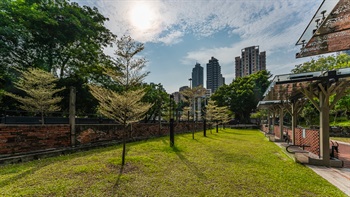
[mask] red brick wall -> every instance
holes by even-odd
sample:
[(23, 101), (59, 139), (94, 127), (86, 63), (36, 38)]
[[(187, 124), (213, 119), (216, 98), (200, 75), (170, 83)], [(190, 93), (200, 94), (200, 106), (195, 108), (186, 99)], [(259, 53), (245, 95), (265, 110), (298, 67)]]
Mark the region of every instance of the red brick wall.
[[(123, 125), (77, 125), (76, 128), (77, 144), (86, 144), (99, 142), (104, 141), (109, 141), (113, 140), (120, 141), (123, 139)], [(169, 124), (162, 124), (161, 129), (159, 129), (159, 124), (142, 123), (132, 124), (132, 131), (128, 132), (129, 140), (133, 140), (144, 139), (152, 137), (165, 135), (169, 135)], [(203, 130), (203, 123), (190, 123), (183, 122), (179, 123), (174, 123), (174, 129), (175, 133), (182, 133), (191, 131), (196, 130)], [(130, 131), (130, 128), (127, 129)]]
[(70, 129), (69, 125), (43, 125), (45, 126), (37, 125), (0, 125), (0, 154), (9, 154), (25, 152), (47, 149), (49, 148), (66, 147), (70, 146)]
[[(319, 130), (311, 129), (305, 129), (305, 139), (303, 136), (303, 129), (301, 128), (295, 128), (295, 145), (308, 145), (311, 147), (305, 147), (305, 151), (306, 150), (315, 154), (318, 155), (320, 154), (320, 145)], [(292, 130), (289, 128), (284, 128), (284, 130), (287, 134), (288, 133), (290, 139), (292, 140)]]
[(274, 125), (274, 134), (277, 138), (281, 139), (280, 133), (280, 129), (278, 128), (281, 128), (277, 125)]

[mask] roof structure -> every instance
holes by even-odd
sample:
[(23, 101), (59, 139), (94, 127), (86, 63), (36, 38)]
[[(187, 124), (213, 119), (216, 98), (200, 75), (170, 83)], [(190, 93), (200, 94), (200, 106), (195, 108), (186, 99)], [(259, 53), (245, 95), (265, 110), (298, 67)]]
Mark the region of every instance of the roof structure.
[(327, 53), (348, 50), (350, 47), (350, 0), (324, 0), (323, 2), (309, 23), (307, 27), (295, 45), (302, 45), (300, 52), (296, 54), (296, 58), (300, 58), (305, 57)]
[[(303, 90), (307, 89), (310, 90), (310, 88), (314, 91), (321, 91), (318, 84), (324, 84), (326, 83), (336, 87), (342, 86), (349, 85), (350, 79), (350, 68), (345, 68), (337, 70), (329, 71), (324, 71), (312, 72), (296, 74), (292, 74), (276, 75), (270, 85), (265, 92), (263, 102), (264, 100), (265, 104), (277, 103), (277, 101), (292, 101), (304, 97)], [(260, 104), (264, 104), (261, 101)]]

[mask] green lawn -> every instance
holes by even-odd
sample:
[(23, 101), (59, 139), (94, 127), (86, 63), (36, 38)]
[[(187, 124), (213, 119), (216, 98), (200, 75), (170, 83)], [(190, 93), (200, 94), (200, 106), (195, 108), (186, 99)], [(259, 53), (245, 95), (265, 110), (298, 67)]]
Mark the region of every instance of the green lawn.
[(343, 142), (350, 143), (350, 138), (348, 137), (331, 137), (331, 140), (334, 140)]
[(208, 137), (202, 137), (202, 133), (196, 133), (194, 141), (191, 134), (177, 135), (175, 139), (176, 148), (170, 148), (168, 138), (161, 138), (127, 144), (126, 166), (121, 170), (121, 146), (97, 149), (91, 151), (26, 163), (6, 166), (0, 166), (0, 196), (347, 196), (339, 190), (305, 166), (295, 163), (288, 157), (273, 143), (267, 141), (263, 134), (256, 130), (234, 130), (226, 129), (212, 134), (208, 133)]

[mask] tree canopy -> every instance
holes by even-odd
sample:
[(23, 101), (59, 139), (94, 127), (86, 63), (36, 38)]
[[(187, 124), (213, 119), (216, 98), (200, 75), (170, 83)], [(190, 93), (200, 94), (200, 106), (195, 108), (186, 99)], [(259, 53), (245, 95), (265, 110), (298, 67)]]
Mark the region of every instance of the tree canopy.
[(236, 119), (243, 123), (248, 123), (250, 120), (250, 113), (256, 109), (257, 104), (262, 98), (263, 94), (270, 83), (268, 79), (272, 76), (268, 71), (260, 71), (248, 76), (235, 79), (231, 84), (222, 86), (213, 94), (211, 98), (216, 102), (218, 106), (228, 106), (231, 111), (235, 114)]
[(27, 111), (40, 113), (42, 118), (42, 124), (44, 124), (44, 120), (43, 117), (44, 113), (49, 112), (58, 111), (60, 108), (56, 104), (62, 100), (62, 97), (54, 96), (57, 92), (64, 90), (64, 88), (57, 89), (55, 83), (58, 79), (53, 76), (52, 74), (37, 68), (30, 68), (24, 71), (19, 71), (22, 75), (18, 82), (15, 82), (15, 87), (21, 91), (25, 92), (26, 96), (23, 96), (7, 92), (6, 95), (10, 96), (18, 101), (22, 104), (21, 108)]
[(81, 75), (92, 78), (98, 76), (92, 74), (97, 72), (102, 73), (98, 69), (98, 64), (111, 64), (110, 58), (103, 53), (103, 49), (111, 44), (115, 37), (103, 24), (109, 19), (98, 12), (97, 8), (91, 8), (87, 6), (80, 7), (77, 3), (70, 3), (66, 0), (55, 0), (49, 1), (33, 0), (29, 1), (15, 0), (3, 0), (0, 4), (0, 57), (0, 66), (6, 70), (9, 66), (15, 66), (24, 68), (37, 67), (41, 68), (46, 71), (54, 73), (61, 78), (68, 76), (75, 73)]
[(346, 54), (340, 54), (336, 56), (333, 55), (329, 56), (322, 56), (317, 59), (313, 59), (310, 61), (306, 62), (302, 64), (296, 65), (294, 69), (292, 69), (292, 73), (300, 73), (318, 71), (327, 71), (341, 68), (345, 68), (350, 67), (350, 56)]

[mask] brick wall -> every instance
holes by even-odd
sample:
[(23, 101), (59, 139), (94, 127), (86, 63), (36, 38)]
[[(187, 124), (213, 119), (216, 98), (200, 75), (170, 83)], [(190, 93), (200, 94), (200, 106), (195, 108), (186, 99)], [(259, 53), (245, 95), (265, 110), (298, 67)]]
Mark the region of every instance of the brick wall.
[[(319, 130), (311, 129), (304, 129), (304, 130), (301, 128), (295, 128), (295, 145), (307, 145), (311, 147), (305, 147), (305, 151), (306, 150), (315, 154), (318, 155), (320, 154), (320, 145)], [(284, 127), (284, 132), (288, 134), (290, 139), (292, 140), (292, 130), (289, 128)], [(304, 132), (304, 136), (303, 134)]]
[[(113, 140), (118, 141), (122, 141), (123, 137), (123, 125), (76, 125), (76, 139), (77, 145), (80, 145), (105, 141), (109, 141)], [(160, 136), (169, 135), (169, 124), (162, 124), (160, 129), (159, 124), (140, 123), (132, 125), (131, 132), (128, 132), (128, 139), (132, 141), (135, 140), (146, 139), (152, 137)], [(187, 132), (195, 130), (203, 130), (203, 123), (190, 123), (182, 122), (180, 123), (174, 123), (174, 128), (175, 134)], [(130, 131), (130, 128), (127, 129)]]
[(280, 129), (278, 128), (281, 128), (277, 125), (274, 125), (274, 133), (277, 138), (281, 139), (280, 133)]
[[(0, 125), (0, 155), (5, 154), (3, 155), (18, 153), (23, 153), (33, 151), (43, 150), (51, 148), (62, 148), (71, 146), (70, 125)], [(107, 141), (121, 141), (123, 138), (123, 125), (76, 125), (76, 145), (84, 145)], [(129, 139), (133, 141), (143, 139), (159, 136), (169, 135), (169, 124), (162, 124), (161, 128), (159, 128), (159, 124), (146, 124), (140, 123), (138, 124), (133, 124), (132, 131), (128, 133)], [(183, 122), (181, 123), (175, 123), (174, 128), (175, 134), (193, 131), (194, 130), (203, 130), (203, 123), (192, 123)]]
[(66, 147), (70, 146), (70, 129), (69, 125), (7, 125), (0, 125), (0, 154), (9, 154), (25, 152), (40, 150), (51, 148)]

